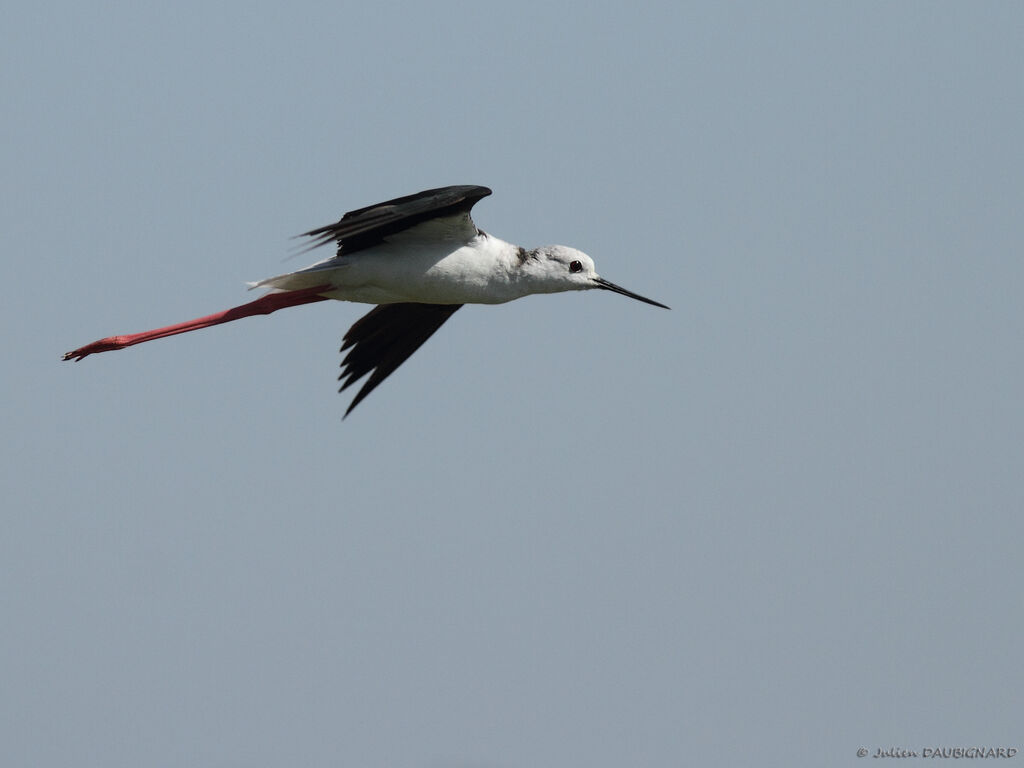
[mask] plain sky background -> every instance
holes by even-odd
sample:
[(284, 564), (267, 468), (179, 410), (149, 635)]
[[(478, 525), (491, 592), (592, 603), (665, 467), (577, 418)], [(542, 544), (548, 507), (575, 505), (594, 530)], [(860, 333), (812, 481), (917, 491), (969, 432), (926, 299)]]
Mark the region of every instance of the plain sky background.
[[(1018, 3), (370, 2), (13, 3), (0, 24), (2, 234), (5, 255), (0, 654), (0, 752), (7, 767), (348, 766), (511, 768), (715, 765), (858, 765), (857, 748), (1024, 747), (1024, 450), (1024, 6)], [(603, 292), (534, 297), (499, 307), (467, 307), (342, 423), (349, 397), (335, 393), (340, 336), (368, 307), (321, 303), (66, 364), (59, 355), (96, 338), (163, 325), (249, 301), (243, 282), (299, 267), (290, 236), (382, 199), (448, 184), (484, 184), (495, 189), (473, 212), (481, 228), (522, 245), (566, 243), (591, 253), (605, 277), (674, 307), (671, 313)]]

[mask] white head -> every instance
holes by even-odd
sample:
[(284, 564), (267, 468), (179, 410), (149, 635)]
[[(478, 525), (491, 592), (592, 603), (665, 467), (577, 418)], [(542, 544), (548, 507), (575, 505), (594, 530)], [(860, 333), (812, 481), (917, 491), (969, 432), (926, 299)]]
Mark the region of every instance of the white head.
[(601, 277), (597, 274), (593, 260), (586, 254), (576, 249), (564, 246), (544, 246), (528, 251), (520, 248), (520, 256), (522, 272), (531, 289), (531, 293), (550, 293), (574, 290), (605, 289), (650, 304), (668, 309), (665, 305), (631, 292)]

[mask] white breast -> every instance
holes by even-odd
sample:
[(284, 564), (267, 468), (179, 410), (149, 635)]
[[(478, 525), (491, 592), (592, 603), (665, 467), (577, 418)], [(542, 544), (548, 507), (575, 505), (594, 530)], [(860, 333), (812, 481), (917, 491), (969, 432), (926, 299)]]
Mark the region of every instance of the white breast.
[(518, 248), (497, 238), (480, 234), (464, 244), (447, 240), (431, 239), (425, 242), (403, 237), (395, 237), (379, 245), (347, 255), (324, 260), (299, 271), (263, 280), (252, 285), (277, 290), (293, 290), (327, 284), (333, 287), (322, 294), (333, 299), (374, 304), (404, 302), (444, 304), (480, 303), (493, 304), (506, 302), (525, 295), (515, 280)]

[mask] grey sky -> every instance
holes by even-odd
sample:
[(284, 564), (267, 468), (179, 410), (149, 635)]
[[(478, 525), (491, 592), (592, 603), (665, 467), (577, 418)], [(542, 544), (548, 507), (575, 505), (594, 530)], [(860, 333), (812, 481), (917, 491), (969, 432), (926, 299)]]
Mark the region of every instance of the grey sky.
[[(0, 35), (2, 218), (7, 265), (4, 401), (0, 740), (9, 766), (393, 766), (856, 765), (858, 747), (1024, 746), (1022, 634), (1024, 239), (1024, 8), (1014, 3), (601, 4), (585, 3), (179, 3), (165, 7), (60, 3), (9, 8)], [(670, 313), (600, 291), (464, 309), (342, 423), (348, 399), (335, 393), (341, 334), (368, 307), (320, 303), (68, 364), (59, 355), (98, 337), (173, 323), (250, 300), (243, 283), (296, 267), (291, 236), (376, 201), (450, 183), (492, 186), (473, 214), (482, 229), (527, 246), (559, 242), (587, 251), (607, 278), (674, 307)]]

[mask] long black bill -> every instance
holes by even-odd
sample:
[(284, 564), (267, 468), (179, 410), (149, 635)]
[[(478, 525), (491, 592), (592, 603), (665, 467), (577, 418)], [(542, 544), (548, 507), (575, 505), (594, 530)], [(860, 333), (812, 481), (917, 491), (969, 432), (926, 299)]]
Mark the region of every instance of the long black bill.
[(644, 297), (629, 291), (611, 282), (599, 277), (593, 279), (599, 288), (611, 291), (634, 299), (642, 302), (666, 309), (671, 309), (668, 306)]

